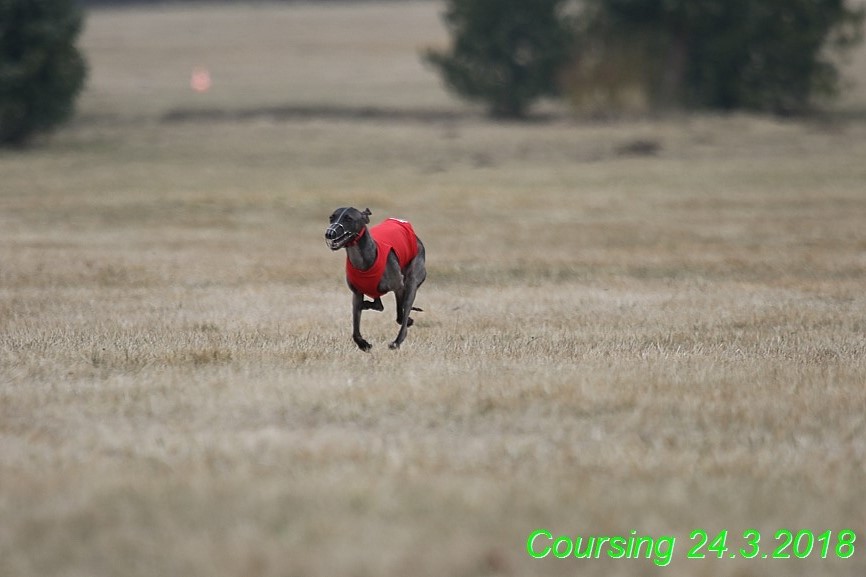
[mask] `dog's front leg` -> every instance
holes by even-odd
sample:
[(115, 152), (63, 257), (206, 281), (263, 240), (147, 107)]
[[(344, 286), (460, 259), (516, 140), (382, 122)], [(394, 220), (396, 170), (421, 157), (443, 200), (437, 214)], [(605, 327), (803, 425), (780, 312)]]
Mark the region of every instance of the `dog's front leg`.
[(364, 297), (362, 293), (353, 291), (352, 308), (353, 330), (353, 340), (362, 351), (369, 351), (373, 346), (361, 336), (360, 329), (360, 323)]

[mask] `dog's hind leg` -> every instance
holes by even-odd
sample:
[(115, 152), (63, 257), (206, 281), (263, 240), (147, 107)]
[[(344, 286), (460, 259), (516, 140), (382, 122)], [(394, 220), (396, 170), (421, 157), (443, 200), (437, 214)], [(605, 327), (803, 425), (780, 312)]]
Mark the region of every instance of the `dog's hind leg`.
[[(397, 324), (402, 324), (403, 313), (406, 315), (402, 300), (400, 300), (404, 297), (396, 297), (398, 298), (396, 310), (397, 310), (397, 316), (396, 320)], [(411, 306), (409, 311), (425, 312), (422, 308)], [(410, 316), (407, 326), (413, 326), (414, 321)], [(397, 294), (395, 292), (395, 297)]]
[(413, 261), (407, 265), (404, 275), (402, 287), (395, 292), (397, 303), (397, 321), (402, 325), (396, 338), (388, 347), (392, 349), (398, 349), (406, 337), (407, 328), (414, 323), (410, 316), (411, 310), (417, 310), (413, 306), (417, 291), (426, 278), (424, 246), (419, 242), (419, 252)]
[[(398, 349), (405, 339), (407, 334), (407, 328), (415, 323), (409, 315), (409, 311), (415, 298), (418, 286), (413, 284), (406, 287), (403, 297), (402, 308), (403, 313), (401, 321), (401, 326), (396, 339), (388, 347), (394, 349)], [(398, 309), (401, 307), (398, 302)]]
[[(405, 309), (406, 293), (406, 286), (401, 286), (400, 288), (394, 291), (396, 304), (396, 323), (402, 326), (404, 317), (410, 313)], [(407, 327), (413, 326), (414, 320), (410, 317), (407, 322)]]
[(353, 330), (352, 338), (359, 348), (363, 351), (369, 351), (373, 346), (361, 336), (360, 329), (360, 322), (364, 299), (363, 294), (358, 292), (353, 291), (352, 306)]

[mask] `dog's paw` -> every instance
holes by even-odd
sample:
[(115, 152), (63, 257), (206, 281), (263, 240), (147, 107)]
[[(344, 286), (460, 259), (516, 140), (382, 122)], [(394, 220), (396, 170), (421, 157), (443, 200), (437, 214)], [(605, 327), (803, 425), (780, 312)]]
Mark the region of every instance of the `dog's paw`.
[[(407, 327), (409, 327), (413, 326), (415, 320), (410, 317), (407, 322)], [(398, 325), (402, 325), (402, 319), (397, 319), (396, 322)]]
[(400, 348), (400, 343), (396, 341), (389, 343), (389, 349), (394, 350), (396, 350)]
[(362, 306), (362, 310), (371, 310), (380, 312), (384, 311), (384, 306), (380, 298), (378, 298), (373, 301), (363, 301)]
[(372, 346), (369, 342), (362, 338), (358, 337), (353, 339), (355, 343), (356, 343), (360, 350), (367, 352), (371, 350)]

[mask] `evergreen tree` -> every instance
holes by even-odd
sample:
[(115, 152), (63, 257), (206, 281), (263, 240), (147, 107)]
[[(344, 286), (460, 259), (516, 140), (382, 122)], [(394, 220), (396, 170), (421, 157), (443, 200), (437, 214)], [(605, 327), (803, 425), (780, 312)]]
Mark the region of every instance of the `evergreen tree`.
[(35, 134), (48, 131), (69, 118), (74, 110), (74, 102), (83, 86), (86, 73), (85, 61), (74, 44), (82, 28), (82, 12), (74, 0), (0, 0), (0, 146), (22, 146)]
[(524, 115), (532, 102), (542, 96), (554, 95), (557, 91), (557, 74), (570, 55), (572, 36), (572, 27), (562, 12), (567, 0), (448, 0), (444, 20), (452, 36), (452, 47), (446, 52), (428, 51), (425, 58), (439, 70), (447, 86), (462, 97), (486, 103), (492, 115), (504, 117), (519, 117)]

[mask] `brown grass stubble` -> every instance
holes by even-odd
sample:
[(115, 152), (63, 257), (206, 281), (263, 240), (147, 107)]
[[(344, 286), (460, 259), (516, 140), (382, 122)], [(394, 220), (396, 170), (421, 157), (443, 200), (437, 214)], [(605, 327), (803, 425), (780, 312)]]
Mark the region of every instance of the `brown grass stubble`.
[[(54, 190), (50, 171), (37, 174), (48, 201), (24, 193), (5, 197), (16, 217), (5, 230), (3, 439), (5, 564), (22, 575), (104, 571), (279, 574), (286, 566), (303, 573), (352, 572), (379, 574), (499, 571), (571, 573), (577, 568), (568, 561), (530, 565), (521, 553), (524, 534), (541, 525), (562, 532), (675, 532), (682, 556), (690, 529), (840, 528), (862, 519), (863, 405), (862, 201), (853, 185), (863, 170), (836, 157), (808, 164), (796, 156), (759, 164), (724, 146), (705, 156), (672, 144), (664, 159), (607, 158), (575, 164), (563, 155), (521, 159), (513, 140), (533, 140), (558, 128), (466, 126), (466, 145), (495, 156), (495, 167), (456, 166), (420, 178), (393, 166), (407, 159), (380, 158), (407, 128), (377, 127), (381, 151), (360, 154), (346, 134), (374, 129), (322, 123), (315, 128), (349, 167), (329, 172), (336, 192), (309, 197), (291, 183), (241, 194), (246, 175), (218, 169), (201, 190), (192, 185), (167, 211), (161, 203), (174, 194), (150, 183), (152, 196), (125, 191), (101, 198), (90, 185), (101, 177), (82, 170), (64, 190)], [(342, 257), (326, 253), (317, 216), (329, 205), (368, 193), (343, 187), (377, 162), (390, 168), (378, 174), (382, 217), (403, 205), (431, 249), (430, 277), (407, 349), (393, 355), (382, 346), (396, 329), (390, 313), (365, 316), (365, 330), (379, 345), (371, 356), (358, 353), (349, 340), (348, 297), (341, 280)], [(785, 572), (848, 571), (853, 564), (813, 559), (784, 565)], [(149, 163), (162, 181), (191, 168), (172, 165), (169, 146)], [(225, 127), (245, 142), (255, 132), (291, 134), (298, 126)], [(451, 141), (418, 126), (410, 128), (445, 157)], [(560, 131), (561, 146), (589, 146), (574, 128)], [(622, 562), (581, 565), (590, 572), (633, 571)], [(766, 125), (781, 141), (811, 129)], [(420, 173), (427, 155), (406, 149)], [(186, 133), (205, 129), (185, 126), (158, 130)], [(624, 139), (623, 128), (612, 128), (606, 139)], [(749, 566), (731, 561), (721, 573)], [(691, 570), (676, 558), (671, 571)]]
[[(652, 565), (647, 561), (527, 560), (523, 540), (536, 527), (569, 534), (677, 534), (679, 541), (669, 574), (861, 574), (863, 560), (685, 561), (689, 530), (742, 532), (808, 529), (863, 529), (864, 391), (864, 130), (860, 123), (838, 128), (737, 117), (605, 125), (493, 125), (470, 119), (439, 124), (330, 121), (165, 124), (132, 119), (115, 126), (96, 120), (80, 123), (38, 154), (2, 156), (0, 419), (0, 573), (20, 575), (171, 575), (635, 574)], [(392, 312), (365, 315), (364, 330), (377, 345), (371, 356), (359, 353), (349, 339), (349, 302), (341, 280), (342, 256), (329, 254), (321, 241), (324, 214), (344, 202), (364, 202), (379, 216), (411, 217), (430, 251), (430, 280), (420, 292), (421, 312), (404, 349), (394, 354), (383, 347), (396, 330)], [(653, 158), (622, 156), (623, 144), (655, 138), (663, 147)]]

